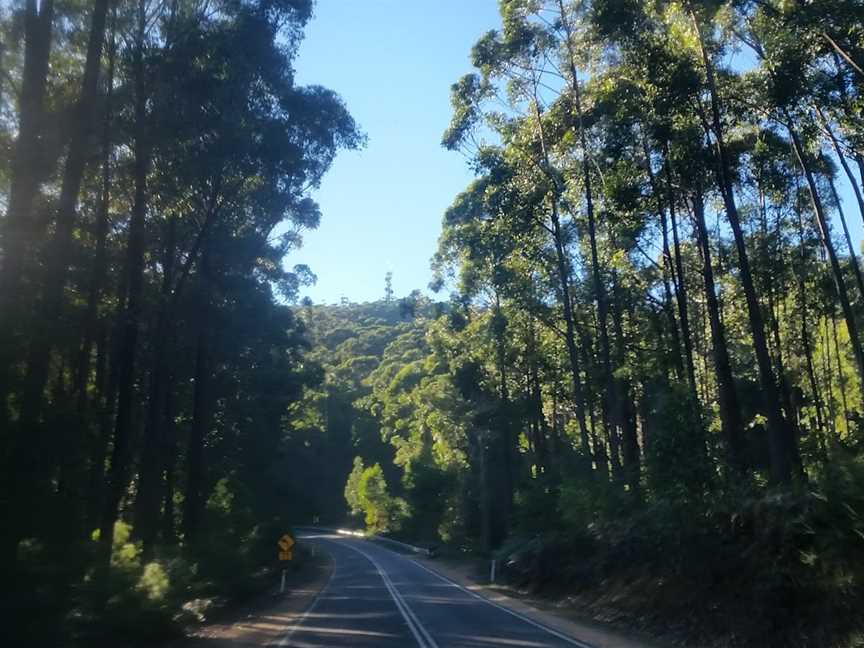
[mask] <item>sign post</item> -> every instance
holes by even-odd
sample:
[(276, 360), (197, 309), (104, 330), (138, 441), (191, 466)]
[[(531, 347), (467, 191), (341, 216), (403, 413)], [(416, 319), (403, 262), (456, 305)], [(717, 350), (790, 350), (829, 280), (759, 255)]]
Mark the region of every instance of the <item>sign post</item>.
[[(292, 549), (295, 544), (294, 540), (290, 535), (286, 533), (279, 540), (277, 544), (278, 548), (278, 558), (282, 563), (293, 560), (293, 553)], [(281, 574), (280, 594), (284, 594), (286, 577), (286, 569), (283, 567)]]

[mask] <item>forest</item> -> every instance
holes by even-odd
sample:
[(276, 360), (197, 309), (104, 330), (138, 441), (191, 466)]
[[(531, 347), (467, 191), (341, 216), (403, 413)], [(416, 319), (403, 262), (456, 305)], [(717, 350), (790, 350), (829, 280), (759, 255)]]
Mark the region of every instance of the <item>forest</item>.
[(864, 220), (864, 4), (859, 0), (499, 0), (500, 26), (478, 37), (469, 54), (472, 71), (451, 85), (452, 120), (440, 144), (465, 160), (475, 177), (445, 212), (429, 285), (398, 298), (387, 274), (379, 302), (320, 305), (300, 297), (322, 269), (289, 263), (323, 215), (311, 196), (339, 151), (363, 148), (366, 137), (334, 90), (295, 84), (294, 60), (313, 9), (311, 0), (22, 0), (0, 9), (0, 338), (0, 602), (13, 645), (138, 645), (172, 636), (194, 600), (258, 591), (269, 573), (274, 537), (291, 524), (347, 525), (439, 548), (440, 554), (497, 558), (508, 583), (545, 596), (566, 598), (591, 616), (698, 646), (861, 646), (864, 637), (864, 340), (864, 269), (859, 258)]
[(316, 227), (321, 213), (310, 195), (340, 150), (362, 147), (364, 137), (338, 95), (325, 87), (296, 85), (292, 63), (313, 7), (309, 0), (197, 2), (25, 0), (2, 9), (2, 264), (0, 268), (0, 520), (4, 645), (127, 645), (165, 634), (184, 601), (222, 593), (234, 595), (257, 588), (293, 500), (298, 498), (277, 459), (285, 451), (284, 420), (305, 389), (320, 382), (319, 371), (303, 360), (308, 346), (303, 324), (288, 304), (313, 276), (309, 268), (286, 266), (282, 259), (301, 244), (303, 232)]

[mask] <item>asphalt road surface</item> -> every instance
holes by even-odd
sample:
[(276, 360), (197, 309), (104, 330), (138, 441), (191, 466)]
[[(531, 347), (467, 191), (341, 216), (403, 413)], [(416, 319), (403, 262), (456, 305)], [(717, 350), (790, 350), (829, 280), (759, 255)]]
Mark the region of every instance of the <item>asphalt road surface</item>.
[(407, 647), (434, 648), (554, 648), (591, 647), (467, 590), (408, 558), (368, 541), (327, 533), (301, 535), (305, 542), (313, 543), (333, 557), (334, 569), (330, 580), (302, 617), (281, 641), (280, 646), (298, 648), (388, 648)]

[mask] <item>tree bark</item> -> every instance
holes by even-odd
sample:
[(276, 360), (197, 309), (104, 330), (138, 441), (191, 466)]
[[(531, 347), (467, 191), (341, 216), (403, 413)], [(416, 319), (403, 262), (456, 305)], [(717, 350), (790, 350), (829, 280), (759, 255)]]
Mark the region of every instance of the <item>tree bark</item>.
[(499, 382), (500, 411), (502, 415), (498, 417), (498, 434), (500, 441), (501, 465), (497, 466), (501, 473), (502, 480), (500, 498), (497, 502), (499, 512), (504, 518), (504, 522), (508, 523), (513, 507), (514, 485), (514, 460), (516, 451), (513, 432), (513, 425), (510, 419), (510, 399), (508, 387), (505, 329), (506, 324), (501, 307), (500, 296), (496, 288), (494, 316), (497, 320), (494, 325), (494, 330), (496, 353), (496, 361), (498, 366)]
[(59, 338), (58, 329), (62, 327), (63, 299), (72, 247), (72, 236), (76, 219), (76, 209), (90, 144), (94, 113), (94, 105), (97, 97), (108, 5), (108, 0), (96, 0), (92, 16), (83, 78), (78, 100), (74, 108), (71, 138), (64, 167), (54, 235), (49, 245), (45, 264), (44, 293), (38, 308), (40, 314), (35, 319), (21, 409), (22, 426), (33, 434), (42, 409), (45, 386), (47, 382), (51, 355), (54, 340)]
[(10, 166), (9, 202), (2, 224), (2, 264), (0, 268), (0, 429), (13, 431), (8, 437), (3, 439), (2, 456), (10, 461), (3, 471), (3, 490), (9, 494), (10, 509), (4, 517), (8, 522), (0, 536), (3, 540), (2, 555), (10, 558), (18, 539), (26, 531), (17, 519), (29, 511), (16, 493), (24, 485), (19, 483), (35, 470), (34, 445), (27, 435), (11, 428), (12, 418), (8, 400), (15, 387), (16, 366), (21, 357), (21, 342), (19, 335), (28, 319), (25, 305), (30, 292), (23, 290), (25, 267), (31, 257), (31, 248), (34, 242), (33, 207), (43, 175), (40, 171), (41, 137), (43, 133), (48, 66), (52, 43), (52, 25), (54, 17), (54, 0), (26, 0), (24, 11), (24, 57), (19, 104), (20, 119)]
[[(813, 356), (809, 326), (807, 303), (803, 272), (798, 272), (798, 282), (800, 309), (800, 331), (805, 358), (808, 380), (813, 397), (817, 426), (816, 434), (821, 434), (825, 429), (825, 417), (823, 412), (821, 396), (813, 362)], [(802, 242), (802, 256), (803, 254), (803, 240)]]
[(849, 262), (852, 268), (859, 294), (859, 298), (864, 299), (864, 280), (858, 258), (852, 238), (850, 234), (841, 199), (838, 193), (834, 179), (829, 175), (827, 178), (830, 190), (844, 234), (845, 239), (849, 253)]
[(99, 328), (98, 308), (107, 279), (107, 237), (109, 229), (109, 209), (111, 190), (111, 132), (113, 112), (113, 90), (116, 55), (116, 7), (112, 14), (111, 36), (108, 55), (108, 66), (106, 82), (106, 104), (102, 132), (101, 189), (97, 211), (95, 232), (96, 246), (91, 277), (88, 288), (87, 305), (82, 330), (82, 341), (78, 358), (75, 378), (79, 412), (83, 413), (87, 405), (87, 387), (89, 379), (92, 347)]
[[(39, 450), (48, 446), (46, 423), (42, 420), (52, 352), (56, 340), (62, 339), (62, 330), (67, 325), (63, 320), (63, 299), (72, 240), (72, 225), (85, 164), (98, 85), (108, 0), (97, 0), (93, 10), (83, 79), (79, 96), (73, 114), (72, 134), (64, 168), (54, 237), (47, 247), (44, 274), (39, 281), (34, 280), (32, 285), (43, 284), (42, 295), (35, 308), (36, 314), (32, 324), (26, 374), (21, 399), (19, 430), (36, 449), (30, 452), (35, 458), (31, 469), (31, 479), (38, 483), (51, 479), (52, 472), (59, 471), (64, 488), (75, 490), (71, 484), (83, 457), (86, 424), (82, 417), (66, 426), (62, 438), (55, 442), (61, 450), (58, 458)], [(68, 498), (68, 493), (58, 492), (66, 501), (59, 505), (71, 515), (76, 500)], [(62, 395), (64, 376), (62, 371), (58, 376), (56, 395)], [(70, 528), (72, 535), (78, 538), (80, 530)]]
[(162, 472), (164, 461), (163, 419), (168, 388), (169, 360), (172, 350), (172, 332), (169, 327), (172, 314), (170, 306), (176, 255), (176, 216), (169, 219), (165, 240), (162, 282), (157, 310), (155, 333), (150, 375), (150, 385), (136, 504), (136, 533), (142, 542), (145, 553), (150, 554), (158, 536), (159, 526), (159, 509), (163, 487)]
[[(635, 410), (630, 392), (629, 386), (625, 380), (615, 377), (618, 400), (616, 404), (621, 422), (622, 442), (622, 453), (624, 477), (630, 493), (636, 497), (640, 497), (641, 462)], [(612, 317), (616, 341), (615, 348), (615, 362), (618, 367), (624, 367), (626, 354), (625, 345), (626, 338), (624, 333), (623, 318), (620, 305), (623, 301), (618, 294), (618, 284), (616, 275), (613, 270), (613, 284)]]
[(182, 524), (185, 545), (191, 546), (199, 542), (206, 501), (205, 494), (205, 467), (204, 444), (206, 435), (210, 426), (211, 408), (210, 398), (211, 364), (211, 324), (209, 320), (211, 294), (210, 265), (210, 256), (206, 246), (199, 265), (199, 287), (201, 299), (201, 310), (196, 349), (192, 420), (186, 450), (186, 482)]
[(753, 280), (745, 240), (735, 199), (730, 160), (726, 147), (713, 66), (705, 42), (700, 23), (692, 3), (688, 3), (688, 8), (698, 40), (710, 95), (712, 126), (716, 150), (716, 172), (728, 220), (733, 233), (737, 252), (740, 277), (746, 300), (749, 320), (758, 367), (763, 403), (767, 413), (771, 460), (771, 480), (775, 483), (789, 483), (792, 475), (792, 464), (788, 449), (792, 434), (782, 412), (776, 379), (767, 346), (764, 322)]
[[(565, 323), (565, 338), (571, 375), (574, 404), (580, 436), (580, 441), (589, 461), (593, 460), (601, 476), (606, 474), (605, 457), (591, 456), (588, 427), (585, 412), (585, 398), (583, 390), (578, 349), (576, 343), (576, 330), (570, 290), (570, 276), (569, 261), (565, 251), (558, 204), (560, 190), (550, 176), (553, 187), (550, 212), (551, 230), (556, 256), (556, 267), (561, 293), (562, 306)], [(551, 176), (551, 168), (542, 120), (536, 100), (534, 110), (538, 128), (541, 149), (545, 170)]]
[(668, 197), (668, 205), (672, 231), (676, 272), (678, 279), (676, 292), (680, 322), (684, 347), (688, 382), (695, 399), (696, 391), (696, 377), (693, 353), (692, 336), (689, 322), (687, 289), (684, 277), (684, 271), (678, 229), (673, 182), (669, 159), (668, 143), (664, 144), (665, 150), (664, 168), (665, 172)]
[[(785, 368), (779, 324), (776, 309), (774, 290), (775, 286), (771, 285), (766, 292), (767, 296), (768, 324), (775, 351), (774, 355), (780, 383), (779, 385), (781, 400), (789, 426), (792, 432), (789, 450), (793, 467), (798, 477), (804, 479), (804, 474), (798, 444), (798, 440), (800, 436), (797, 413), (794, 407), (791, 394), (792, 390)], [(760, 210), (762, 218), (763, 234), (763, 239), (766, 243), (765, 258), (769, 256), (767, 248), (768, 234), (768, 222), (767, 207), (765, 203), (764, 194), (760, 188)], [(779, 218), (778, 219), (777, 235), (779, 240), (780, 233)], [(774, 261), (779, 263), (779, 258)]]
[(165, 439), (164, 466), (165, 482), (161, 530), (162, 539), (165, 544), (172, 545), (177, 542), (175, 518), (176, 514), (174, 501), (176, 485), (176, 478), (177, 432), (175, 423), (176, 411), (176, 374), (172, 373), (168, 380), (170, 384), (167, 390), (165, 409)]
[(24, 60), (19, 107), (20, 122), (11, 164), (11, 176), (8, 207), (3, 224), (3, 262), (0, 277), (0, 310), (4, 325), (0, 331), (7, 334), (7, 328), (21, 316), (22, 312), (16, 308), (22, 298), (21, 287), (27, 262), (32, 258), (32, 247), (35, 243), (32, 211), (42, 175), (39, 169), (43, 128), (49, 59), (52, 45), (52, 25), (54, 17), (54, 0), (26, 0), (24, 15)]
[(617, 419), (614, 415), (612, 404), (619, 401), (616, 384), (613, 377), (608, 324), (609, 307), (604, 283), (602, 279), (598, 252), (589, 150), (583, 119), (581, 93), (572, 38), (572, 32), (565, 8), (562, 0), (558, 0), (561, 21), (565, 35), (570, 77), (570, 87), (577, 119), (577, 134), (583, 154), (581, 165), (589, 239), (592, 279), (597, 307), (598, 325), (603, 373), (606, 387), (602, 399), (604, 421), (611, 427), (610, 433), (613, 473), (620, 472), (620, 464), (617, 457)]
[(135, 391), (135, 378), (139, 331), (143, 304), (145, 225), (147, 198), (147, 176), (149, 165), (149, 152), (146, 123), (146, 92), (144, 74), (144, 55), (146, 24), (146, 0), (138, 0), (136, 42), (132, 67), (134, 87), (134, 198), (130, 221), (125, 272), (127, 297), (121, 325), (117, 375), (118, 397), (111, 462), (107, 478), (107, 492), (100, 527), (103, 566), (108, 566), (114, 525), (118, 518), (120, 503), (126, 490), (130, 465), (130, 447), (132, 427), (132, 413)]
[(662, 254), (662, 278), (664, 290), (664, 299), (663, 310), (669, 322), (669, 331), (672, 341), (673, 365), (677, 379), (684, 378), (684, 364), (682, 347), (677, 322), (674, 311), (672, 294), (669, 283), (670, 276), (675, 288), (676, 295), (678, 290), (678, 281), (676, 277), (669, 245), (667, 217), (663, 198), (660, 191), (656, 177), (651, 166), (650, 150), (643, 133), (642, 138), (643, 153), (645, 157), (647, 173), (652, 192), (657, 201), (657, 207), (661, 226)]
[(838, 376), (838, 382), (841, 398), (841, 403), (843, 410), (844, 425), (848, 436), (849, 431), (850, 417), (846, 387), (846, 379), (842, 365), (842, 354), (839, 344), (836, 319), (833, 310), (830, 314), (831, 326), (831, 333), (835, 351), (835, 358), (837, 366)]
[(719, 411), (723, 435), (726, 446), (726, 464), (733, 475), (742, 475), (746, 469), (743, 430), (737, 392), (732, 372), (724, 326), (721, 318), (719, 302), (717, 296), (711, 252), (704, 212), (704, 198), (698, 186), (692, 197), (693, 215), (698, 242), (702, 251), (704, 288), (711, 335), (712, 347), (718, 391)]
[(835, 287), (847, 327), (852, 348), (862, 385), (864, 385), (864, 353), (861, 346), (858, 328), (853, 313), (841, 267), (831, 237), (831, 233), (817, 187), (799, 136), (791, 121), (791, 117), (786, 113), (786, 126), (791, 136), (796, 156), (806, 179), (810, 196), (823, 246), (827, 254), (832, 271)]
[(848, 163), (838, 140), (830, 126), (821, 109), (816, 105), (816, 110), (824, 129), (828, 136), (837, 157), (852, 188), (859, 210), (859, 215), (864, 223), (864, 198), (858, 185), (858, 182), (853, 173)]
[(54, 0), (26, 0), (24, 8), (24, 58), (20, 93), (18, 135), (15, 141), (10, 167), (9, 203), (2, 224), (2, 263), (0, 267), (0, 430), (8, 431), (0, 442), (0, 455), (4, 460), (0, 487), (6, 495), (2, 507), (4, 523), (0, 533), (0, 562), (15, 561), (18, 542), (34, 528), (39, 507), (25, 500), (25, 489), (34, 494), (48, 486), (36, 472), (43, 463), (38, 442), (19, 423), (13, 427), (9, 398), (17, 388), (17, 366), (23, 357), (22, 348), (26, 348), (20, 336), (30, 321), (30, 291), (25, 289), (25, 279), (36, 240), (33, 210), (43, 175), (41, 168), (42, 139), (45, 115), (45, 100), (54, 15)]

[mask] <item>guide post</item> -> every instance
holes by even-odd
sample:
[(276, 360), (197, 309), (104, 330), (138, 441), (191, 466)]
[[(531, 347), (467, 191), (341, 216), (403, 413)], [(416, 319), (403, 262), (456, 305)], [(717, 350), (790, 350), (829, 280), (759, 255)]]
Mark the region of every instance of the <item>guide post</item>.
[[(284, 564), (284, 563), (293, 559), (293, 554), (292, 549), (295, 543), (294, 539), (290, 535), (286, 533), (279, 540), (277, 544), (278, 548), (278, 559)], [(280, 594), (283, 594), (285, 590), (286, 576), (286, 570), (283, 566), (281, 573), (280, 590)]]

